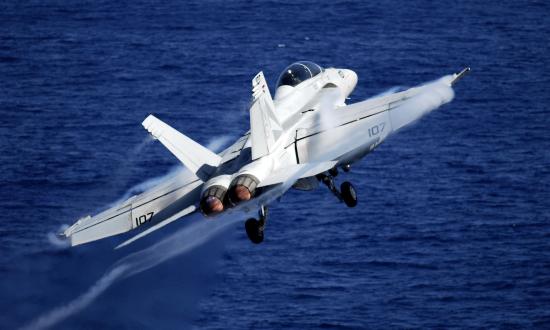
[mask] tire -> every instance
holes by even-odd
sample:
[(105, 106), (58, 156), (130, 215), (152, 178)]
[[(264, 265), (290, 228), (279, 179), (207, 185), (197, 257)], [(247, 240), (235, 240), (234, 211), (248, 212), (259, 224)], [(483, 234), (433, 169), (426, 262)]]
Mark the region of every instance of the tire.
[(351, 183), (346, 181), (341, 184), (341, 194), (344, 201), (347, 206), (351, 208), (351, 207), (355, 207), (357, 204), (357, 195), (354, 187)]
[(248, 237), (251, 242), (255, 244), (258, 244), (262, 242), (264, 238), (263, 228), (260, 228), (260, 222), (253, 218), (249, 218), (245, 223), (245, 229)]

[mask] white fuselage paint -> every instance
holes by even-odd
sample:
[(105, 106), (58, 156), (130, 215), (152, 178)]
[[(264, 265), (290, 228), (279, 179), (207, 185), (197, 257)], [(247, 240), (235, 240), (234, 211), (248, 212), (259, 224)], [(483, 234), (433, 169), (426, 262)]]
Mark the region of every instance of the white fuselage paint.
[[(282, 86), (276, 91), (274, 102), (276, 114), (284, 128), (283, 134), (276, 144), (272, 153), (254, 161), (250, 157), (246, 150), (250, 148), (250, 141), (246, 135), (222, 153), (223, 161), (217, 173), (231, 174), (232, 179), (243, 174), (251, 174), (261, 181), (271, 173), (290, 165), (319, 162), (328, 160), (337, 161), (336, 166), (350, 164), (365, 156), (382, 142), (392, 133), (404, 126), (415, 121), (428, 112), (451, 100), (453, 96), (448, 77), (426, 85), (387, 95), (383, 95), (351, 105), (346, 105), (345, 100), (357, 85), (357, 76), (352, 70), (328, 68), (318, 75), (294, 87)], [(238, 153), (233, 151), (240, 148)]]
[[(197, 205), (204, 191), (210, 186), (219, 185), (227, 188), (238, 175), (252, 175), (260, 181), (265, 181), (260, 195), (256, 195), (248, 205), (252, 208), (267, 204), (282, 193), (298, 180), (302, 180), (301, 188), (308, 189), (316, 186), (311, 177), (328, 169), (318, 165), (338, 166), (353, 163), (369, 153), (392, 133), (415, 121), (427, 113), (452, 99), (454, 95), (451, 85), (469, 70), (464, 70), (458, 75), (444, 77), (434, 82), (395, 93), (387, 93), (347, 106), (344, 101), (357, 85), (357, 76), (352, 70), (329, 68), (293, 87), (283, 85), (276, 91), (273, 102), (274, 112), (282, 128), (282, 134), (270, 148), (270, 153), (253, 161), (251, 153), (251, 140), (249, 131), (219, 154), (220, 162), (213, 173), (205, 180), (190, 172), (184, 172), (148, 190), (96, 215), (82, 218), (64, 232), (73, 246), (125, 232), (145, 224), (162, 222), (192, 205)], [(298, 172), (286, 173), (286, 167), (300, 168)], [(284, 171), (283, 180), (272, 179)]]
[[(345, 99), (353, 90), (357, 82), (357, 75), (351, 70), (331, 68), (312, 78), (303, 82), (295, 87), (283, 86), (276, 92), (274, 102), (276, 113), (284, 129), (283, 135), (277, 140), (272, 153), (252, 162), (247, 152), (241, 152), (237, 155), (234, 151), (227, 151), (240, 148), (239, 152), (251, 147), (249, 138), (243, 145), (242, 138), (224, 152), (222, 162), (218, 170), (219, 174), (230, 172), (235, 169), (235, 164), (224, 165), (238, 157), (237, 165), (238, 169), (231, 174), (233, 178), (243, 174), (250, 174), (261, 180), (277, 169), (293, 164), (297, 164), (299, 159), (295, 148), (297, 133), (306, 129), (315, 129), (317, 121), (326, 119), (330, 111), (335, 111), (336, 107), (345, 107)], [(297, 153), (310, 154), (316, 149), (304, 147), (304, 143), (298, 143), (302, 150)], [(319, 153), (315, 158), (321, 158), (323, 154)], [(324, 145), (318, 150), (327, 149)], [(324, 127), (329, 129), (334, 127)]]

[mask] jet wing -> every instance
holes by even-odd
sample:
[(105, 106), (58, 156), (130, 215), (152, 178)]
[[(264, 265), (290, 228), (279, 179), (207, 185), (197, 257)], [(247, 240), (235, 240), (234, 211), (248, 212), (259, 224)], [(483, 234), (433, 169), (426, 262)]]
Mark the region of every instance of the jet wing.
[(187, 171), (182, 172), (151, 189), (128, 199), (94, 216), (83, 217), (61, 234), (68, 239), (72, 247), (129, 231), (138, 227), (151, 224), (155, 226), (166, 220), (174, 221), (173, 217), (183, 210), (191, 211), (179, 216), (190, 214), (195, 211), (194, 206), (198, 203), (203, 182), (193, 174)]
[[(384, 140), (388, 135), (413, 122), (427, 113), (452, 100), (454, 93), (451, 87), (462, 77), (469, 72), (469, 67), (456, 74), (447, 76), (433, 82), (398, 92), (374, 97), (364, 101), (340, 107), (322, 107), (301, 113), (310, 117), (309, 121), (303, 121), (301, 126), (296, 129), (295, 147), (298, 164), (276, 171), (266, 180), (262, 180), (260, 186), (272, 185), (283, 181), (294, 172), (303, 172), (298, 168), (304, 164), (318, 163), (307, 171), (302, 173), (299, 178), (312, 176), (325, 171), (336, 165), (334, 161), (351, 162), (363, 156)], [(335, 98), (330, 93), (321, 94), (320, 102), (329, 102)]]
[(450, 85), (453, 86), (461, 79), (472, 70), (471, 69), (470, 67), (466, 67), (458, 73), (453, 74), (452, 79), (450, 82)]
[[(354, 117), (355, 113), (361, 113), (367, 110), (371, 110), (372, 114), (382, 110), (391, 110), (396, 108), (401, 105), (406, 101), (420, 94), (424, 91), (425, 85), (411, 88), (403, 91), (369, 99), (364, 101), (352, 104), (339, 108), (340, 112), (343, 114), (342, 119), (344, 121)], [(438, 82), (452, 87), (461, 79), (471, 71), (469, 66), (458, 72), (446, 77)], [(433, 86), (434, 82), (427, 85)]]
[[(469, 66), (458, 73), (441, 78), (436, 81), (391, 94), (371, 98), (367, 100), (337, 108), (335, 113), (330, 115), (331, 119), (332, 128), (343, 126), (349, 123), (366, 119), (373, 118), (378, 115), (383, 116), (387, 114), (391, 127), (391, 131), (394, 132), (403, 127), (418, 119), (428, 112), (452, 100), (454, 93), (451, 87), (453, 86), (470, 71)], [(309, 135), (319, 131), (318, 127), (316, 131), (307, 132), (303, 134)]]

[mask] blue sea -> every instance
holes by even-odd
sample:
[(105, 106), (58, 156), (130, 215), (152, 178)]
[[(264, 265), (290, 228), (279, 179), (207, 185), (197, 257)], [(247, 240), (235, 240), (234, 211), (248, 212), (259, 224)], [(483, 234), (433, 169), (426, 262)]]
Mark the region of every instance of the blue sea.
[[(0, 328), (115, 329), (461, 329), (483, 328), (516, 329), (550, 328), (550, 52), (550, 4), (545, 1), (238, 1), (30, 1), (1, 1), (0, 7)], [(179, 221), (124, 249), (112, 249), (131, 234), (73, 248), (61, 247), (54, 234), (83, 216), (101, 211), (120, 198), (178, 169), (178, 162), (160, 143), (151, 141), (140, 123), (150, 112), (202, 144), (219, 147), (247, 131), (252, 77), (262, 69), (272, 89), (281, 70), (296, 60), (310, 60), (326, 67), (352, 68), (360, 79), (349, 103), (360, 101), (395, 87), (415, 86), (471, 66), (472, 72), (455, 86), (456, 99), (389, 139), (337, 180), (353, 182), (359, 194), (359, 206), (349, 210), (324, 187), (312, 192), (291, 191), (271, 207), (264, 243), (255, 246), (246, 239), (243, 219), (187, 249), (180, 248), (198, 239), (188, 235), (163, 250), (156, 245), (205, 220), (198, 215)], [(113, 267), (145, 252), (155, 256), (171, 255), (123, 276), (113, 276)]]

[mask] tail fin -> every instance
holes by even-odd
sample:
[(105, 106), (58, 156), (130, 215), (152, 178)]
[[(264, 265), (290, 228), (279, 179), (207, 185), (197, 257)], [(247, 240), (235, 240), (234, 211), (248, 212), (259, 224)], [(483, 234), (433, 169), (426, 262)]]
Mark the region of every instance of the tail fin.
[(253, 102), (250, 111), (250, 127), (251, 131), (252, 159), (254, 160), (264, 156), (272, 152), (274, 145), (282, 134), (282, 126), (277, 118), (275, 114), (273, 101), (263, 74), (263, 72), (259, 72), (252, 81), (253, 91)]
[(210, 177), (217, 166), (219, 165), (221, 158), (210, 150), (189, 138), (163, 122), (152, 115), (150, 115), (143, 121), (142, 125), (171, 152), (190, 170), (205, 182)]

